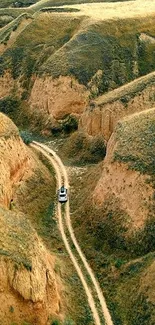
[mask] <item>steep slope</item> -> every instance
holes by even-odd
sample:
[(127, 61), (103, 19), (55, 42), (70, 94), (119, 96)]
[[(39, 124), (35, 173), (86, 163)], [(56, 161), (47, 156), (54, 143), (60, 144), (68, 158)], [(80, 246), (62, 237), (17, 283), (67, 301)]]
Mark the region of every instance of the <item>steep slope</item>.
[[(103, 173), (94, 191), (93, 198), (94, 204), (101, 206), (110, 204), (111, 200), (111, 208), (112, 214), (120, 211), (120, 215), (124, 213), (124, 234), (131, 233), (135, 229), (144, 228), (147, 219), (153, 217), (154, 201), (154, 163), (155, 145), (154, 141), (155, 131), (155, 108), (139, 113), (132, 115), (124, 119), (117, 124), (115, 131), (108, 143), (107, 155), (103, 165)], [(117, 221), (117, 220), (114, 215), (114, 220)]]
[(124, 86), (122, 86), (115, 90), (111, 91), (104, 95), (98, 97), (96, 100), (92, 101), (82, 115), (79, 122), (79, 131), (93, 136), (102, 135), (106, 141), (108, 141), (118, 121), (124, 117), (132, 114), (138, 112), (142, 111), (149, 108), (154, 107), (155, 99), (155, 73), (153, 72), (145, 76), (137, 79), (129, 83)]
[(7, 325), (12, 322), (20, 323), (24, 321), (37, 324), (47, 324), (50, 315), (57, 315), (59, 312), (59, 305), (60, 301), (54, 271), (54, 259), (47, 251), (28, 221), (26, 220), (25, 216), (7, 211), (4, 209), (0, 208), (0, 242), (1, 246), (0, 253), (0, 273), (1, 277), (0, 292), (0, 322)]
[(0, 145), (1, 167), (1, 171), (0, 194), (0, 204), (4, 206), (9, 207), (12, 199), (14, 190), (17, 183), (20, 182), (23, 177), (25, 177), (29, 169), (30, 163), (30, 158), (24, 145), (21, 139), (20, 139), (17, 127), (4, 115), (0, 112)]
[(102, 287), (115, 323), (121, 324), (134, 325), (142, 324), (149, 325), (153, 325), (155, 320), (154, 307), (154, 282), (150, 280), (153, 279), (154, 266), (155, 236), (155, 218), (154, 214), (155, 208), (155, 177), (154, 170), (155, 148), (155, 109), (153, 108), (148, 110), (128, 116), (118, 122), (110, 139), (107, 146), (107, 153), (104, 161), (98, 165), (81, 168), (70, 168), (71, 178), (71, 190), (72, 188), (71, 204), (72, 218), (76, 235), (78, 239), (82, 244), (82, 248), (95, 271)]
[[(102, 164), (94, 169), (91, 175), (87, 176), (85, 180), (87, 185), (83, 187), (75, 201), (73, 196), (73, 206), (80, 206), (76, 213), (81, 215), (80, 223), (85, 224), (85, 218), (88, 222), (88, 226), (94, 234), (97, 247), (104, 247), (106, 242), (111, 249), (116, 249), (125, 250), (136, 255), (148, 252), (154, 249), (154, 242), (152, 239), (152, 232), (155, 227), (150, 225), (154, 223), (154, 187), (155, 181), (154, 174), (155, 144), (154, 140), (155, 124), (155, 108), (143, 112), (132, 115), (119, 121), (108, 143), (106, 156)], [(90, 195), (88, 195), (87, 186), (88, 186)]]
[[(40, 123), (39, 128), (49, 132), (57, 130), (64, 130), (63, 126), (66, 122), (66, 117), (73, 113), (76, 123), (88, 104), (89, 99), (93, 99), (102, 94), (150, 72), (154, 70), (154, 57), (153, 53), (155, 45), (154, 38), (155, 33), (154, 26), (154, 4), (149, 3), (151, 7), (145, 5), (141, 6), (136, 0), (133, 7), (130, 2), (124, 2), (120, 8), (119, 3), (111, 4), (90, 4), (71, 6), (71, 9), (80, 10), (73, 12), (57, 12), (39, 12), (33, 15), (32, 20), (29, 20), (20, 22), (20, 16), (2, 29), (0, 34), (1, 48), (3, 52), (0, 64), (1, 80), (9, 68), (10, 74), (10, 96), (18, 98), (20, 109), (20, 119), (25, 121), (24, 117), (31, 118), (33, 128), (37, 127), (38, 122), (44, 115), (44, 120)], [(20, 123), (18, 114), (11, 115)], [(33, 5), (29, 10), (36, 7)]]
[[(19, 136), (18, 129), (8, 117), (0, 113), (0, 167), (1, 165), (0, 178), (0, 274), (1, 278), (0, 289), (0, 323), (7, 325), (14, 322), (20, 324), (26, 322), (44, 325), (50, 323), (50, 317), (60, 316), (60, 299), (58, 291), (58, 278), (57, 281), (54, 271), (55, 259), (47, 250), (28, 220), (31, 216), (30, 212), (34, 214), (33, 208), (39, 214), (47, 209), (55, 192), (55, 183), (53, 178), (43, 165), (37, 162), (36, 157), (28, 150)], [(25, 194), (27, 201), (27, 206), (25, 206), (25, 215), (21, 213)], [(42, 188), (40, 189), (40, 183)]]

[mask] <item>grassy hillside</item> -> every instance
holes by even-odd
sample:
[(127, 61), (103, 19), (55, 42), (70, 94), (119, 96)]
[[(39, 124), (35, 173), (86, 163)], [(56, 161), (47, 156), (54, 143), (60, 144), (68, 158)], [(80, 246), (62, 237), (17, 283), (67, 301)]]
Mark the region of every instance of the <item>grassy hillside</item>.
[[(42, 0), (38, 1), (34, 1), (37, 3), (33, 5), (32, 8), (36, 10), (39, 10), (45, 7), (59, 6), (66, 5), (80, 4), (89, 3), (96, 3), (101, 2), (99, 3), (114, 2), (118, 2), (118, 0), (56, 0)], [(127, 1), (131, 1), (129, 0), (119, 0), (119, 2)]]
[(153, 73), (150, 73), (145, 76), (138, 78), (131, 82), (118, 88), (103, 95), (98, 97), (94, 102), (96, 105), (101, 106), (105, 104), (114, 102), (118, 100), (120, 100), (126, 104), (130, 99), (135, 97), (136, 95), (141, 93), (144, 89), (150, 85), (154, 85), (155, 81), (155, 72), (151, 72)]
[(133, 115), (119, 122), (116, 128), (115, 132), (117, 143), (114, 153), (114, 160), (124, 162), (128, 164), (130, 168), (138, 171), (144, 173), (154, 176), (155, 147), (155, 109), (150, 109), (150, 110)]
[[(101, 206), (95, 205), (92, 196), (101, 174), (104, 166), (103, 163), (98, 166), (94, 167), (93, 166), (72, 170), (71, 179), (71, 186), (73, 193), (71, 199), (71, 204), (72, 218), (77, 237), (82, 245), (83, 250), (95, 270), (108, 302), (115, 324), (122, 325), (137, 325), (141, 324), (148, 325), (153, 325), (155, 321), (154, 306), (155, 301), (153, 295), (155, 284), (151, 279), (154, 271), (155, 233), (155, 222), (154, 213), (155, 205), (154, 196), (147, 201), (148, 217), (142, 229), (132, 232), (129, 236), (128, 229), (129, 217), (127, 211), (120, 208), (119, 195), (114, 194), (107, 198)], [(138, 172), (137, 179), (141, 173), (147, 175), (146, 183), (155, 188), (154, 168), (155, 152), (155, 109), (151, 109), (139, 114), (135, 114), (119, 122), (116, 128), (112, 139), (116, 140), (116, 144), (113, 148), (112, 165), (117, 161), (126, 164), (130, 174), (132, 170)], [(116, 170), (122, 166), (116, 168), (114, 178), (117, 179)], [(110, 173), (107, 166), (107, 174)], [(107, 181), (107, 189), (109, 185)], [(76, 198), (74, 193), (77, 193)]]
[[(154, 19), (153, 17), (148, 17), (143, 20), (142, 24), (140, 19), (135, 19), (101, 22), (101, 21), (97, 24), (92, 23), (81, 30), (61, 48), (59, 52), (55, 52), (41, 67), (41, 72), (45, 71), (55, 76), (59, 75), (60, 71), (64, 74), (72, 74), (76, 76), (81, 83), (87, 84), (99, 69), (103, 71), (103, 78), (100, 83), (99, 88), (99, 92), (107, 91), (110, 88), (114, 88), (123, 84), (135, 78), (136, 76), (145, 74), (154, 69), (154, 58), (151, 54), (155, 45), (155, 44), (143, 43), (139, 42), (138, 34), (147, 32), (153, 36), (155, 35), (155, 31), (152, 23)], [(136, 61), (137, 69), (135, 72), (134, 65)], [(89, 55), (91, 50), (91, 60)], [(68, 63), (65, 64), (66, 58)]]
[(14, 8), (15, 7), (22, 7), (29, 6), (35, 3), (38, 0), (16, 0), (18, 1), (14, 0), (1, 0), (0, 7), (1, 8), (5, 8), (10, 7), (10, 6)]
[[(73, 75), (78, 79), (80, 83), (87, 85), (98, 70), (102, 71), (103, 75), (98, 85), (97, 95), (126, 83), (134, 79), (139, 76), (150, 72), (154, 69), (155, 63), (153, 52), (155, 47), (155, 43), (140, 41), (139, 34), (145, 33), (154, 37), (155, 33), (154, 20), (154, 16), (144, 17), (143, 22), (140, 18), (113, 21), (109, 20), (96, 23), (89, 21), (81, 14), (76, 13), (70, 14), (48, 14), (45, 13), (35, 16), (33, 22), (26, 27), (17, 38), (11, 49), (7, 49), (7, 42), (11, 36), (10, 31), (10, 24), (4, 28), (7, 36), (4, 38), (4, 30), (2, 29), (0, 36), (0, 41), (6, 44), (6, 49), (1, 58), (0, 69), (2, 72), (9, 67), (13, 72), (13, 77), (16, 78), (20, 75), (25, 75), (35, 73), (43, 74), (45, 73), (57, 77), (60, 75)], [(14, 63), (14, 56), (18, 57), (18, 62)], [(13, 20), (12, 25), (17, 24)]]
[(148, 251), (143, 250), (138, 258), (133, 253), (133, 240), (129, 250), (123, 249), (124, 241), (122, 232), (125, 232), (124, 219), (124, 212), (116, 204), (112, 199), (106, 202), (104, 207), (98, 207), (94, 208), (89, 193), (93, 193), (97, 181), (101, 173), (102, 166), (98, 167), (92, 167), (86, 172), (87, 169), (78, 169), (72, 172), (71, 182), (72, 190), (77, 193), (76, 198), (72, 194), (71, 203), (72, 219), (77, 238), (81, 244), (83, 250), (95, 271), (101, 285), (110, 309), (113, 318), (114, 324), (123, 325), (137, 325), (141, 324), (148, 325), (153, 325), (155, 320), (154, 307), (154, 296), (153, 294), (155, 286), (151, 279), (151, 275), (154, 269), (155, 244), (153, 239), (155, 234), (154, 222), (147, 225), (147, 231), (139, 236), (139, 245), (147, 245)]

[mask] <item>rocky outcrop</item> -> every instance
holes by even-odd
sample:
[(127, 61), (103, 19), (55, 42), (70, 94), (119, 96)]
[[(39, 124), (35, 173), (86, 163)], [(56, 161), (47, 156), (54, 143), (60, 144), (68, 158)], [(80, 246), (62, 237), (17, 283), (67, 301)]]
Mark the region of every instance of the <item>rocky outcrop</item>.
[(59, 78), (54, 79), (51, 77), (37, 78), (34, 83), (29, 100), (30, 110), (35, 111), (41, 112), (47, 116), (47, 120), (50, 119), (51, 121), (51, 125), (55, 125), (57, 121), (61, 121), (70, 114), (74, 115), (78, 119), (81, 115), (86, 107), (87, 103), (88, 92), (84, 86), (79, 84), (74, 78), (68, 77), (64, 77), (60, 76)]

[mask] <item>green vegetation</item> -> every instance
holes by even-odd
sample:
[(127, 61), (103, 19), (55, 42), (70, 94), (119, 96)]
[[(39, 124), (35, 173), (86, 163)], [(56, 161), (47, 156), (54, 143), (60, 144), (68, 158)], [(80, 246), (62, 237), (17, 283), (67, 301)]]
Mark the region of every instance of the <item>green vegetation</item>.
[(138, 114), (135, 114), (118, 123), (115, 132), (117, 142), (117, 146), (114, 153), (114, 160), (123, 162), (128, 164), (129, 168), (139, 171), (141, 173), (145, 173), (154, 176), (155, 147), (155, 109), (149, 109), (151, 110), (144, 111)]
[(1, 14), (0, 19), (0, 28), (4, 27), (6, 25), (12, 21), (13, 19), (13, 17), (8, 15), (4, 15), (3, 17)]
[(51, 325), (75, 325), (75, 323), (70, 319), (65, 319), (64, 322), (60, 322), (59, 320), (55, 320), (51, 322)]
[(60, 321), (56, 320), (54, 321), (52, 321), (51, 325), (60, 325)]
[(6, 97), (2, 99), (0, 99), (0, 112), (5, 113), (5, 114), (10, 116), (10, 117), (14, 115), (14, 113), (18, 110), (20, 105), (20, 101), (16, 98), (9, 96)]
[(20, 7), (24, 7), (29, 6), (35, 3), (38, 0), (1, 0), (0, 7), (1, 8), (6, 8), (12, 6), (14, 8)]
[(29, 144), (33, 141), (33, 138), (31, 133), (25, 130), (26, 131), (20, 131), (20, 136), (24, 142), (24, 143), (28, 145)]
[[(132, 325), (146, 324), (153, 325), (155, 320), (154, 305), (153, 295), (154, 289), (154, 285), (151, 281), (151, 272), (150, 268), (154, 263), (155, 250), (154, 235), (155, 224), (154, 219), (148, 220), (143, 230), (132, 238), (132, 234), (130, 240), (127, 239), (128, 217), (120, 208), (119, 200), (117, 200), (113, 197), (109, 198), (109, 202), (105, 202), (104, 206), (98, 207), (92, 204), (92, 199), (88, 194), (93, 192), (100, 175), (99, 167), (88, 167), (85, 174), (85, 167), (79, 176), (80, 171), (76, 174), (72, 175), (72, 181), (71, 185), (77, 193), (76, 198), (73, 194), (70, 199), (71, 205), (72, 219), (77, 238), (81, 245), (82, 249), (92, 266), (102, 287), (105, 296), (115, 324), (121, 325), (125, 324)], [(149, 278), (145, 279), (147, 273)], [(150, 283), (147, 281), (150, 277)], [(146, 283), (145, 287), (142, 283)]]
[(88, 136), (85, 134), (81, 132), (74, 132), (69, 138), (64, 145), (63, 144), (62, 150), (64, 153), (69, 159), (71, 164), (77, 164), (77, 165), (89, 163), (96, 163), (102, 160), (105, 156), (106, 152), (106, 148), (104, 140), (102, 136), (98, 136), (94, 137)]
[[(154, 57), (151, 55), (155, 44), (151, 44), (151, 48), (146, 42), (145, 46), (147, 49), (147, 56), (150, 64), (146, 64), (144, 69), (143, 65), (145, 61), (145, 55), (142, 55), (140, 49), (143, 43), (138, 42), (140, 33), (148, 33), (149, 29), (149, 35), (155, 35), (154, 27), (152, 27), (153, 18), (151, 17), (144, 18), (142, 25), (140, 19), (131, 19), (123, 20), (123, 24), (120, 20), (114, 22), (110, 21), (103, 21), (98, 24), (93, 24), (93, 23), (83, 30), (79, 30), (74, 38), (69, 40), (60, 50), (53, 53), (40, 68), (41, 73), (45, 72), (51, 74), (56, 77), (61, 73), (64, 75), (72, 74), (78, 79), (80, 83), (87, 84), (99, 69), (104, 72), (103, 73), (102, 81), (99, 86), (99, 94), (122, 85), (134, 79), (139, 76), (154, 70)], [(134, 67), (135, 61), (137, 64), (137, 71), (135, 72)], [(89, 60), (89, 54), (91, 50), (91, 60)]]
[[(132, 325), (145, 324), (153, 325), (155, 321), (154, 304), (154, 284), (151, 279), (154, 270), (155, 234), (155, 220), (154, 216), (155, 206), (154, 197), (150, 198), (148, 205), (148, 217), (142, 229), (132, 231), (130, 228), (130, 219), (127, 214), (120, 207), (119, 199), (113, 195), (104, 201), (103, 205), (99, 206), (92, 203), (92, 196), (87, 193), (93, 193), (99, 177), (100, 173), (99, 167), (89, 167), (90, 171), (79, 175), (80, 171), (72, 175), (72, 186), (77, 195), (72, 195), (70, 202), (75, 232), (84, 252), (95, 271), (102, 287), (115, 324), (123, 325), (124, 324)], [(150, 109), (133, 115), (119, 122), (115, 130), (115, 136), (116, 142), (114, 154), (114, 160), (128, 164), (129, 168), (148, 175), (148, 181), (155, 189), (154, 167), (155, 155), (155, 109)]]
[[(99, 69), (102, 73), (102, 77), (98, 87), (97, 95), (101, 94), (109, 90), (125, 84), (130, 81), (141, 75), (147, 74), (154, 69), (154, 57), (152, 54), (154, 50), (155, 44), (143, 41), (140, 41), (139, 37), (141, 33), (154, 37), (155, 33), (154, 23), (154, 16), (146, 17), (142, 21), (138, 18), (132, 19), (109, 21), (102, 21), (98, 24), (91, 23), (86, 27), (81, 29), (81, 22), (85, 23), (85, 17), (81, 16), (70, 16), (64, 13), (63, 15), (51, 15), (44, 13), (38, 13), (28, 25), (20, 34), (11, 48), (6, 50), (1, 56), (0, 67), (1, 75), (6, 69), (11, 68), (13, 78), (17, 78), (22, 75), (21, 84), (24, 89), (23, 96), (24, 100), (28, 98), (30, 89), (32, 88), (31, 77), (34, 73), (39, 74), (48, 74), (57, 77), (61, 74), (64, 75), (73, 75), (78, 79), (80, 83), (87, 85)], [(19, 26), (20, 22), (24, 19), (30, 17), (27, 13), (18, 17), (0, 31), (0, 41), (7, 44), (12, 31)], [(91, 50), (91, 60), (88, 56)], [(122, 96), (122, 101), (127, 99)], [(137, 68), (135, 73), (135, 63)], [(36, 5), (40, 5), (39, 1)]]
[(11, 305), (9, 309), (10, 313), (14, 313), (14, 307), (12, 306)]
[[(128, 102), (138, 94), (139, 94), (145, 89), (150, 86), (154, 85), (155, 79), (155, 72), (152, 72), (133, 81), (132, 81), (126, 85), (124, 85), (103, 95), (98, 97), (95, 101), (95, 103), (99, 106), (101, 106), (107, 103), (111, 103), (116, 101), (119, 100), (123, 103), (125, 107)], [(152, 98), (150, 98), (152, 101), (153, 103), (155, 98), (152, 95)]]
[(0, 31), (0, 43), (8, 44), (7, 43), (7, 42), (9, 39), (12, 31), (15, 31), (18, 27), (22, 21), (23, 19), (27, 19), (32, 17), (30, 15), (26, 13), (22, 13), (22, 14), (17, 17), (17, 18), (10, 22), (7, 26), (3, 27)]
[[(31, 124), (32, 128), (41, 131), (44, 125), (48, 121), (47, 129), (54, 134), (58, 134), (61, 132), (68, 133), (77, 129), (77, 121), (70, 117), (64, 120), (62, 125), (52, 128), (52, 121), (43, 115), (37, 108), (30, 112), (28, 101), (34, 82), (36, 75), (42, 77), (46, 74), (56, 77), (60, 75), (73, 75), (91, 91), (90, 97), (93, 98), (108, 91), (124, 84), (142, 75), (154, 70), (154, 58), (153, 53), (155, 44), (146, 42), (140, 38), (141, 32), (154, 38), (155, 34), (154, 21), (154, 16), (144, 17), (143, 22), (138, 18), (132, 19), (109, 21), (101, 21), (97, 24), (93, 22), (86, 24), (87, 18), (81, 15), (55, 14), (51, 14), (40, 12), (32, 16), (29, 15), (37, 10), (34, 5), (29, 8), (22, 9), (16, 8), (12, 9), (1, 9), (0, 15), (4, 16), (4, 10), (9, 19), (13, 19), (9, 24), (0, 30), (0, 40), (6, 47), (0, 58), (0, 75), (3, 76), (6, 70), (10, 71), (14, 80), (17, 80), (22, 89), (20, 108), (18, 104), (16, 112), (8, 113), (18, 124), (22, 123), (22, 127)], [(130, 91), (126, 89), (118, 91), (116, 94), (106, 95), (103, 101), (114, 100), (118, 97), (122, 101), (125, 107), (130, 98), (145, 88), (145, 85), (154, 83), (154, 76), (152, 72), (152, 75), (145, 77), (135, 84), (131, 85)], [(14, 34), (12, 46), (8, 45), (12, 42), (11, 36), (13, 31), (18, 30), (21, 23), (26, 24), (24, 29), (20, 33), (17, 38)], [(101, 72), (100, 81), (95, 77), (99, 70)], [(14, 95), (9, 97), (18, 97), (16, 93), (18, 90), (14, 89)], [(95, 91), (89, 87), (92, 80)], [(35, 5), (46, 4), (42, 1)], [(16, 14), (18, 15), (16, 19), (12, 18)], [(54, 8), (54, 10), (59, 10), (62, 8)], [(27, 25), (26, 19), (32, 17), (28, 21)], [(147, 53), (147, 63), (145, 64), (146, 58)], [(135, 64), (137, 68), (135, 73)]]

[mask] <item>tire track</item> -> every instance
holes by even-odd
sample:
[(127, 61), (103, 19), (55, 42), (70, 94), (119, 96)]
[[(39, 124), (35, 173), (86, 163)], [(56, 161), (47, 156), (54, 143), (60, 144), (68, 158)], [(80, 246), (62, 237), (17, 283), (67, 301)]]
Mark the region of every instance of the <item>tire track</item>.
[[(87, 261), (85, 256), (81, 250), (81, 249), (76, 239), (73, 228), (71, 223), (70, 212), (69, 200), (68, 200), (65, 205), (65, 217), (66, 223), (70, 236), (79, 255), (91, 279), (97, 294), (99, 300), (106, 325), (114, 325), (108, 308), (106, 302), (99, 284), (95, 277), (95, 276), (92, 270)], [(63, 175), (65, 187), (69, 188), (69, 185), (67, 171), (58, 155), (51, 149), (47, 146), (43, 144), (34, 141), (33, 143), (42, 148), (47, 152), (52, 155), (58, 166), (59, 166), (59, 170), (61, 170), (61, 174)], [(61, 183), (60, 186), (61, 188)]]
[[(101, 325), (101, 324), (98, 312), (96, 308), (94, 300), (92, 294), (91, 290), (88, 286), (80, 267), (78, 264), (77, 260), (73, 253), (69, 244), (67, 238), (65, 234), (64, 227), (62, 219), (61, 210), (61, 203), (58, 203), (57, 210), (57, 212), (59, 227), (64, 244), (69, 255), (75, 268), (80, 279), (84, 288), (88, 301), (89, 305), (93, 315), (94, 321), (96, 325)], [(58, 188), (60, 188), (62, 184), (62, 179), (60, 171), (60, 168), (54, 158), (51, 158), (46, 152), (47, 150), (39, 148), (38, 147), (38, 146), (43, 147), (38, 144), (34, 143), (35, 144), (31, 144), (31, 148), (32, 147), (36, 149), (40, 152), (47, 158), (48, 158), (54, 167), (55, 171), (56, 171), (57, 181)]]

